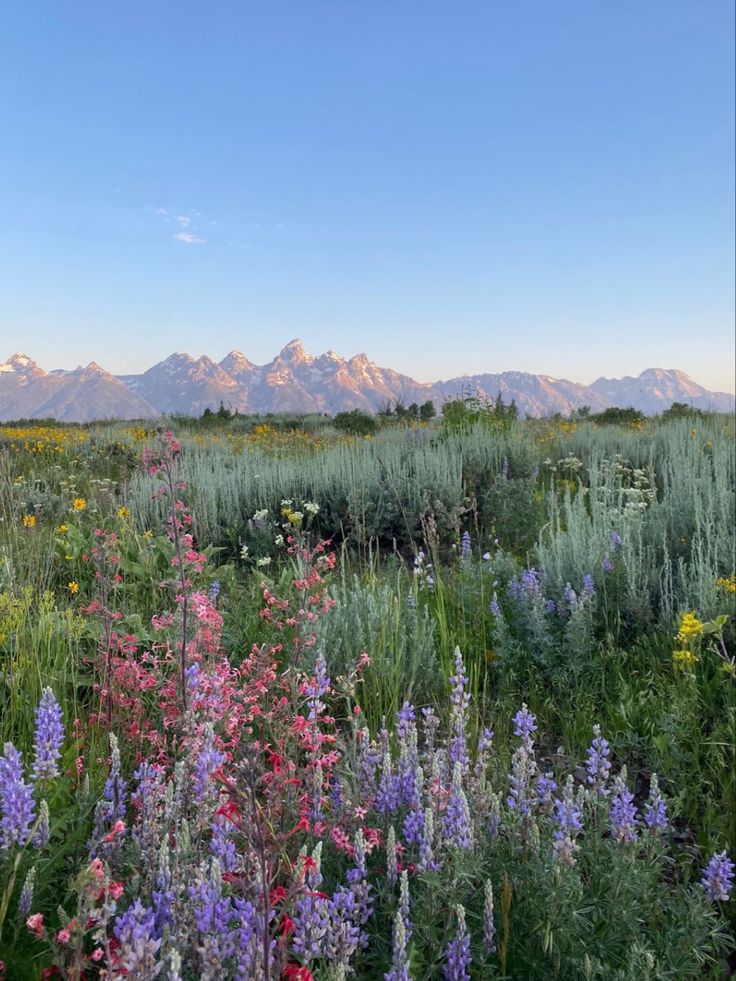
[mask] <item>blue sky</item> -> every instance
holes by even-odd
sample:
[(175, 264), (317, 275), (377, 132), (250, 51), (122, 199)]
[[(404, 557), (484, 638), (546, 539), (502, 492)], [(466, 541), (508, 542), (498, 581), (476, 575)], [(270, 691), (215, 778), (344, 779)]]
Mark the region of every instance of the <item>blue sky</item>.
[(263, 363), (296, 335), (313, 351), (367, 352), (374, 360), (426, 380), (479, 371), (528, 370), (589, 382), (599, 375), (635, 374), (649, 366), (680, 367), (711, 388), (734, 388), (734, 18), (732, 0), (558, 0), (454, 0), (154, 0), (117, 2), (14, 0), (0, 14), (0, 359), (21, 348), (49, 369), (95, 360), (115, 372), (141, 370), (177, 349), (220, 358), (235, 347)]

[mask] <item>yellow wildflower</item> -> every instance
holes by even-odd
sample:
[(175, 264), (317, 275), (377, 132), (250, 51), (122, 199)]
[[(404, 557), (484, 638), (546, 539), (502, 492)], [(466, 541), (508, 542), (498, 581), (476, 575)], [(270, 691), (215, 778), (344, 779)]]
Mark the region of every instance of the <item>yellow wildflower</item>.
[(31, 528), (35, 526), (37, 522), (35, 516), (27, 514), (23, 516), (23, 526), (27, 528)]
[(716, 582), (717, 587), (724, 590), (729, 593), (736, 593), (736, 574), (729, 577), (721, 577)]
[(72, 594), (76, 594), (79, 590), (79, 583), (73, 580), (67, 584), (69, 590)]
[(72, 506), (74, 510), (79, 512), (83, 511), (86, 507), (87, 502), (84, 498), (78, 497), (72, 502)]
[(117, 516), (122, 519), (127, 519), (130, 515), (130, 510), (126, 507), (119, 507), (117, 510)]
[(68, 530), (68, 526), (66, 523), (62, 523), (57, 529), (60, 534), (65, 534)]
[(693, 651), (685, 649), (681, 649), (673, 651), (673, 661), (676, 669), (684, 671), (692, 670), (699, 659), (697, 655)]
[(149, 538), (149, 539), (153, 537), (153, 533), (151, 529), (144, 531), (144, 537)]
[(682, 644), (685, 645), (701, 635), (705, 624), (697, 618), (694, 612), (689, 611), (682, 614), (678, 632), (676, 639)]

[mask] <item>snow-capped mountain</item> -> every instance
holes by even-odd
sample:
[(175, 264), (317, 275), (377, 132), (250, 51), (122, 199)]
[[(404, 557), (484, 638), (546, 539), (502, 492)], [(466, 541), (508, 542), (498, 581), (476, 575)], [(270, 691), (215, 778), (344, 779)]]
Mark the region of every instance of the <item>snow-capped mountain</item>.
[(85, 367), (80, 366), (71, 371), (58, 370), (47, 373), (24, 354), (15, 354), (0, 366), (0, 419), (39, 418), (51, 417), (63, 421), (88, 421), (105, 418), (130, 419), (159, 415), (156, 409), (129, 389), (123, 382), (93, 362)]
[(173, 413), (199, 415), (207, 408), (215, 410), (221, 405), (238, 412), (325, 412), (331, 414), (356, 408), (375, 411), (398, 400), (406, 404), (432, 400), (439, 410), (444, 400), (471, 392), (493, 400), (499, 392), (507, 403), (513, 398), (524, 416), (541, 416), (569, 412), (586, 405), (596, 412), (613, 405), (632, 406), (648, 413), (660, 412), (676, 401), (725, 412), (734, 411), (734, 395), (706, 390), (679, 370), (649, 369), (636, 378), (600, 379), (588, 386), (561, 379), (515, 371), (462, 376), (435, 383), (421, 383), (391, 369), (380, 367), (363, 353), (347, 359), (332, 351), (314, 357), (299, 339), (293, 339), (267, 365), (254, 365), (242, 351), (231, 351), (219, 364), (206, 356), (197, 357), (177, 352), (141, 374), (114, 376), (95, 363), (72, 370), (46, 372), (25, 354), (17, 353), (0, 366), (0, 420), (51, 417), (64, 421), (115, 418), (149, 418)]
[(723, 393), (715, 393), (703, 388), (682, 371), (675, 369), (662, 369), (652, 368), (643, 372), (637, 377), (626, 376), (620, 379), (598, 378), (590, 387), (612, 405), (633, 405), (646, 413), (655, 413), (675, 402), (685, 403), (701, 409), (708, 409), (723, 406), (723, 410), (727, 411), (728, 403), (733, 410), (733, 397)]
[(176, 413), (200, 415), (206, 407), (217, 408), (221, 402), (236, 410), (243, 412), (248, 410), (247, 391), (219, 365), (206, 356), (196, 359), (185, 353), (176, 353), (139, 375), (124, 375), (119, 378), (127, 387), (156, 408), (155, 414), (172, 414)]

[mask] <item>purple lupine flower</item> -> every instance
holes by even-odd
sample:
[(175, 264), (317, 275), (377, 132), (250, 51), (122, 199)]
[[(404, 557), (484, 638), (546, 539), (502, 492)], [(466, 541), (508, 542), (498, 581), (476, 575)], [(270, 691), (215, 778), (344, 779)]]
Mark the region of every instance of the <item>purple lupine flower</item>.
[(411, 939), (413, 929), (410, 916), (411, 901), (410, 898), (408, 873), (406, 869), (401, 872), (400, 881), (399, 912), (402, 919), (405, 929), (407, 944)]
[(495, 616), (501, 616), (501, 609), (498, 600), (497, 594), (495, 590), (494, 591), (493, 596), (490, 602), (490, 612)]
[(468, 708), (470, 701), (470, 694), (466, 691), (468, 680), (459, 646), (455, 648), (455, 674), (448, 679), (452, 685), (451, 698), (451, 730), (452, 734), (448, 742), (448, 757), (451, 764), (459, 763), (464, 773), (467, 769), (469, 761), (466, 743), (466, 725)]
[(328, 963), (333, 969), (340, 968), (348, 970), (350, 959), (361, 944), (360, 910), (353, 890), (340, 886), (328, 900), (329, 925), (324, 945), (324, 955)]
[(596, 590), (594, 578), (591, 574), (587, 574), (583, 577), (582, 584), (582, 598), (593, 598), (596, 594)]
[(462, 771), (461, 766), (459, 762), (454, 764), (450, 796), (443, 817), (443, 837), (452, 847), (468, 849), (472, 848), (472, 834), (469, 807), (462, 783)]
[(556, 863), (571, 866), (575, 863), (575, 854), (579, 848), (575, 840), (582, 829), (582, 813), (580, 801), (576, 800), (573, 794), (573, 777), (569, 776), (564, 787), (562, 797), (555, 800), (555, 811), (554, 818), (557, 828), (554, 833), (553, 853)]
[(406, 774), (404, 792), (404, 799), (409, 808), (403, 824), (403, 831), (406, 842), (410, 845), (418, 844), (421, 836), (423, 824), (422, 794), (424, 782), (424, 772), (417, 762), (410, 772)]
[(588, 757), (586, 768), (588, 773), (587, 782), (596, 792), (600, 796), (605, 797), (609, 793), (607, 786), (610, 774), (609, 743), (601, 734), (601, 727), (596, 723), (593, 727), (594, 738), (587, 752)]
[[(346, 878), (352, 889), (358, 913), (357, 923), (361, 928), (365, 926), (373, 910), (372, 888), (367, 880), (367, 870), (365, 846), (362, 832), (359, 828), (355, 836), (354, 843), (354, 857), (355, 865), (347, 871)], [(360, 946), (365, 947), (368, 941), (364, 930), (360, 931)]]
[(548, 598), (545, 602), (545, 612), (549, 615), (554, 615), (557, 611), (557, 605), (554, 599)]
[(401, 914), (397, 912), (394, 919), (392, 947), (392, 959), (390, 971), (384, 974), (384, 981), (410, 981), (410, 976), (408, 971), (407, 940), (405, 928)]
[(525, 702), (514, 718), (514, 734), (522, 740), (520, 745), (515, 751), (512, 757), (512, 771), (509, 776), (510, 788), (507, 804), (511, 810), (517, 810), (522, 815), (528, 815), (531, 811), (531, 799), (530, 792), (531, 782), (537, 770), (533, 747), (534, 743), (532, 734), (537, 728), (534, 715), (528, 711)]
[(536, 800), (535, 802), (538, 807), (548, 807), (552, 802), (552, 795), (557, 791), (558, 786), (551, 771), (539, 774), (536, 780), (535, 786), (536, 794)]
[(614, 563), (608, 555), (605, 555), (601, 563), (601, 566), (604, 573), (608, 574), (614, 571)]
[(152, 862), (159, 848), (161, 836), (160, 819), (160, 809), (166, 795), (166, 789), (163, 770), (160, 766), (143, 761), (134, 773), (137, 784), (135, 791), (131, 795), (131, 800), (137, 809), (137, 818), (132, 834), (146, 860)]
[(226, 959), (234, 954), (236, 933), (232, 922), (234, 913), (232, 898), (223, 894), (222, 883), (222, 871), (217, 859), (212, 859), (208, 868), (202, 870), (188, 890), (198, 934), (198, 950), (201, 962), (213, 970)]
[(174, 922), (174, 907), (176, 896), (173, 886), (169, 860), (168, 844), (165, 840), (161, 846), (158, 869), (155, 881), (155, 886), (151, 891), (156, 929), (156, 934), (160, 936), (166, 927), (171, 927)]
[(219, 581), (214, 580), (211, 584), (209, 590), (209, 597), (210, 601), (214, 604), (220, 594), (221, 588)]
[(732, 888), (734, 876), (734, 864), (728, 857), (726, 850), (713, 855), (703, 872), (701, 882), (709, 898), (713, 901), (727, 902)]
[(445, 981), (470, 981), (469, 969), (471, 962), (470, 940), (465, 921), (465, 911), (463, 905), (457, 904), (456, 911), (458, 922), (458, 927), (455, 936), (446, 947), (443, 974)]
[(234, 872), (238, 866), (238, 858), (235, 843), (233, 837), (237, 829), (235, 823), (223, 814), (215, 814), (211, 823), (210, 851), (215, 855), (219, 862), (223, 872)]
[(340, 779), (337, 775), (333, 775), (330, 787), (330, 806), (333, 817), (341, 814), (344, 806), (342, 788), (342, 783)]
[(484, 890), (483, 931), (483, 946), (487, 955), (491, 955), (496, 952), (497, 948), (495, 942), (496, 931), (494, 920), (494, 904), (492, 884), (490, 880), (486, 880)]
[(263, 966), (263, 953), (262, 936), (258, 928), (258, 917), (253, 903), (249, 900), (241, 898), (234, 898), (234, 904), (236, 929), (234, 943), (237, 968), (236, 977), (241, 981), (262, 976)]
[(36, 725), (34, 739), (34, 747), (35, 757), (32, 769), (32, 779), (39, 780), (57, 777), (59, 773), (58, 761), (61, 755), (61, 749), (64, 737), (64, 727), (62, 723), (62, 711), (51, 688), (43, 688), (42, 695), (35, 714)]
[(622, 548), (623, 541), (620, 535), (614, 530), (610, 534), (610, 541), (611, 547), (613, 552), (616, 553)]
[(434, 859), (434, 816), (432, 807), (425, 808), (423, 828), (419, 845), (419, 851), (417, 867), (421, 872), (430, 871), (438, 871), (440, 867), (438, 862)]
[(22, 755), (11, 742), (6, 742), (3, 755), (0, 759), (0, 850), (8, 850), (15, 845), (22, 847), (27, 843), (34, 818), (35, 805), (32, 785), (25, 782)]
[(540, 574), (533, 566), (522, 571), (521, 578), (521, 591), (524, 597), (530, 599), (536, 598), (542, 596), (542, 583)]
[(610, 820), (613, 837), (619, 842), (636, 842), (638, 820), (636, 807), (633, 803), (634, 796), (628, 789), (626, 785), (626, 768), (623, 766), (621, 773), (616, 777), (613, 788), (614, 794), (611, 802), (610, 813)]
[(384, 753), (381, 777), (375, 798), (374, 808), (380, 815), (392, 814), (401, 807), (403, 786), (401, 775), (394, 772), (390, 752)]
[(276, 948), (276, 941), (272, 939), (264, 941), (270, 930), (270, 923), (274, 915), (274, 910), (270, 910), (267, 917), (248, 900), (235, 897), (234, 902), (235, 920), (234, 942), (236, 969), (234, 981), (260, 981), (273, 976)]
[(523, 703), (521, 708), (513, 718), (514, 726), (514, 735), (521, 738), (526, 741), (531, 740), (531, 734), (537, 730), (535, 715), (528, 711), (526, 703)]
[(644, 808), (644, 821), (648, 828), (653, 831), (663, 831), (668, 828), (667, 805), (660, 791), (657, 774), (653, 772), (650, 783), (649, 796)]
[(141, 904), (140, 900), (136, 900), (132, 906), (114, 919), (113, 932), (119, 943), (117, 954), (120, 966), (132, 977), (155, 977), (161, 969), (161, 965), (157, 957), (162, 940), (155, 936), (154, 912)]
[(568, 581), (563, 592), (563, 599), (568, 611), (571, 612), (577, 607), (578, 599), (576, 592)]
[(225, 754), (216, 748), (215, 737), (212, 725), (208, 724), (205, 733), (202, 747), (193, 769), (192, 778), (192, 786), (197, 800), (202, 801), (206, 796), (211, 795), (212, 791), (211, 783), (213, 775), (226, 759)]
[(396, 731), (399, 742), (405, 739), (409, 731), (411, 724), (414, 723), (416, 716), (414, 706), (406, 700), (397, 714), (397, 726)]
[(323, 956), (323, 948), (329, 925), (329, 913), (327, 899), (317, 893), (322, 882), (321, 867), (321, 853), (322, 843), (318, 842), (313, 852), (310, 865), (305, 876), (305, 892), (296, 900), (292, 944), (294, 950), (305, 962)]
[(321, 651), (315, 659), (314, 674), (305, 681), (303, 689), (308, 696), (307, 701), (309, 708), (308, 719), (313, 722), (324, 712), (326, 706), (322, 699), (329, 690), (330, 686), (330, 679), (327, 673), (327, 667), (324, 655)]
[(509, 582), (507, 586), (507, 592), (511, 599), (517, 602), (521, 600), (522, 595), (521, 588), (518, 578), (515, 575)]
[(495, 793), (490, 793), (489, 798), (487, 833), (491, 839), (497, 838), (500, 827), (501, 816), (500, 799), (499, 795)]
[(463, 561), (467, 561), (471, 556), (472, 550), (471, 537), (468, 531), (466, 529), (461, 538), (461, 543), (460, 556)]

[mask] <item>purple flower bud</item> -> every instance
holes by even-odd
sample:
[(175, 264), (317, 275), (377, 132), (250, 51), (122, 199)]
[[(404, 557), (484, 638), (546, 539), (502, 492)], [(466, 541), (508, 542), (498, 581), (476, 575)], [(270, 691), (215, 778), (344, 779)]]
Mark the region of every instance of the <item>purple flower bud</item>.
[(471, 537), (468, 531), (466, 529), (461, 538), (461, 546), (460, 553), (462, 561), (467, 561), (471, 556), (472, 550)]
[(484, 892), (483, 929), (483, 946), (486, 953), (491, 956), (497, 949), (495, 942), (495, 938), (496, 932), (494, 920), (494, 908), (493, 891), (491, 881), (487, 880), (485, 884)]
[(393, 932), (391, 970), (384, 974), (384, 981), (410, 981), (408, 970), (407, 941), (405, 928), (401, 913), (397, 912), (394, 919)]
[(18, 901), (18, 915), (23, 918), (27, 917), (30, 912), (32, 906), (36, 873), (36, 866), (32, 866), (25, 878)]
[(468, 708), (470, 701), (470, 694), (466, 691), (468, 680), (459, 646), (455, 651), (455, 674), (448, 679), (452, 686), (451, 699), (451, 736), (448, 743), (448, 756), (451, 764), (460, 763), (464, 773), (469, 763), (466, 741), (466, 724)]
[(607, 574), (613, 572), (614, 568), (614, 563), (607, 554), (603, 559), (601, 564), (603, 572)]

